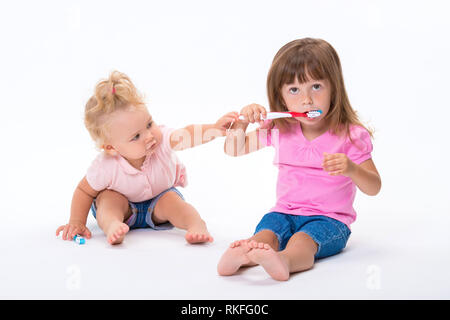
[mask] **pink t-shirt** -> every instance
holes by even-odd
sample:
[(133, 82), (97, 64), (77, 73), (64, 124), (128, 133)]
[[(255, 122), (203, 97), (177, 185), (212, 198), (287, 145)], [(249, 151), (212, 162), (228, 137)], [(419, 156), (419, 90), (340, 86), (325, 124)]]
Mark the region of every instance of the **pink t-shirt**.
[(135, 202), (139, 202), (151, 199), (169, 188), (178, 186), (185, 187), (187, 183), (186, 170), (184, 165), (180, 162), (175, 153), (170, 146), (170, 136), (174, 129), (169, 129), (164, 126), (160, 126), (162, 133), (162, 141), (155, 151), (149, 156), (145, 160), (140, 170), (136, 169), (125, 159), (121, 155), (111, 156), (104, 153), (99, 154), (88, 169), (86, 176), (87, 181), (94, 190), (100, 191), (106, 189), (114, 190), (121, 193), (130, 201)]
[(356, 186), (350, 178), (343, 176), (331, 176), (322, 168), (323, 156), (324, 151), (331, 154), (338, 153), (344, 153), (352, 161), (359, 164), (371, 158), (372, 146), (370, 135), (364, 128), (355, 125), (350, 127), (350, 134), (355, 144), (352, 143), (348, 137), (340, 137), (333, 134), (328, 131), (311, 141), (305, 139), (300, 124), (288, 133), (282, 133), (276, 129), (260, 130), (259, 138), (262, 144), (267, 146), (272, 145), (275, 149), (274, 163), (279, 169), (277, 185), (277, 202), (271, 211), (303, 216), (323, 215), (338, 220), (349, 226), (356, 218), (356, 213), (353, 207), (353, 203), (356, 193)]

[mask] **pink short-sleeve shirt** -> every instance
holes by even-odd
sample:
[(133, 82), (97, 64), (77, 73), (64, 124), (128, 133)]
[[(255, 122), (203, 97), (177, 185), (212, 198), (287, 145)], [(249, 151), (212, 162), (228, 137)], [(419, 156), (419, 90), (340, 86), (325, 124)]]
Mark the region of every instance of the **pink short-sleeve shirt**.
[[(324, 151), (331, 154), (338, 153), (344, 153), (352, 161), (359, 164), (371, 158), (372, 147), (371, 138), (367, 130), (355, 125), (350, 127), (350, 134), (354, 143), (350, 141), (349, 137), (342, 137), (335, 135), (328, 131), (311, 141), (307, 140), (304, 136), (300, 125), (288, 133), (281, 133), (277, 128), (272, 129), (260, 130), (259, 138), (263, 146), (274, 146), (275, 152), (274, 164), (279, 169), (277, 185), (277, 202), (271, 211), (303, 216), (323, 215), (338, 220), (349, 226), (356, 218), (356, 213), (353, 207), (353, 203), (356, 193), (356, 186), (350, 178), (343, 176), (330, 176), (322, 167)], [(263, 128), (267, 127), (267, 122)]]
[(176, 156), (175, 152), (170, 148), (170, 136), (174, 129), (169, 129), (164, 126), (160, 126), (162, 133), (162, 140), (160, 146), (150, 155), (145, 160), (140, 170), (135, 168), (125, 159), (119, 155), (115, 156), (111, 156), (104, 153), (99, 154), (87, 171), (86, 178), (90, 186), (95, 190), (100, 191), (106, 189), (114, 190), (121, 193), (130, 201), (135, 202), (139, 202), (151, 199), (169, 188), (178, 186), (185, 187), (187, 183), (186, 171), (185, 167)]

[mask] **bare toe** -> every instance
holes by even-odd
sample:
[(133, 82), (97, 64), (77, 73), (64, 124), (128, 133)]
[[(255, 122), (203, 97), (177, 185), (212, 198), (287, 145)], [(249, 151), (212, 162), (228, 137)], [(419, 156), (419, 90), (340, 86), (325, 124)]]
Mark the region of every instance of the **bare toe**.
[(258, 264), (262, 266), (269, 275), (274, 279), (280, 281), (285, 281), (289, 279), (290, 272), (287, 263), (281, 258), (279, 254), (272, 249), (269, 245), (265, 244), (260, 248), (258, 243), (258, 247), (251, 250), (247, 255), (251, 261)]
[(122, 243), (125, 235), (129, 230), (129, 226), (123, 223), (119, 223), (114, 225), (110, 226), (110, 231), (107, 235), (107, 241), (111, 244), (113, 245)]
[(191, 244), (202, 243), (208, 242), (212, 242), (212, 237), (208, 234), (193, 234), (188, 232), (185, 236), (186, 241)]
[(220, 260), (218, 264), (217, 269), (219, 275), (225, 276), (229, 276), (234, 274), (238, 271), (241, 266), (249, 266), (254, 265), (247, 256), (247, 253), (252, 249), (247, 245), (248, 241), (246, 240), (240, 240), (232, 243), (229, 248), (225, 251)]

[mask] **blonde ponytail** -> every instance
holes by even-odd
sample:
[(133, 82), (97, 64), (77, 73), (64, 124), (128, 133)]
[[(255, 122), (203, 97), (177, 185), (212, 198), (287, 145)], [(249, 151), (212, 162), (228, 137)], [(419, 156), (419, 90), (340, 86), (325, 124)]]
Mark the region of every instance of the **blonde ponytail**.
[(108, 118), (114, 111), (126, 109), (130, 107), (141, 108), (145, 108), (144, 100), (128, 76), (123, 73), (114, 70), (110, 75), (108, 79), (104, 79), (98, 82), (95, 88), (94, 95), (90, 97), (85, 107), (85, 114), (84, 119), (85, 125), (95, 143), (96, 141), (97, 147), (101, 147), (107, 137), (107, 122)]

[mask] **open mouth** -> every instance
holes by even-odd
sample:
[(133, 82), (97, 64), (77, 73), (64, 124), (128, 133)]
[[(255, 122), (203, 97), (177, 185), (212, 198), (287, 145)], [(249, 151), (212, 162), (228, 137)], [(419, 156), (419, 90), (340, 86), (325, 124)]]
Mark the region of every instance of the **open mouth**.
[(155, 148), (156, 144), (156, 140), (154, 141), (146, 147), (146, 150), (147, 152), (151, 151)]

